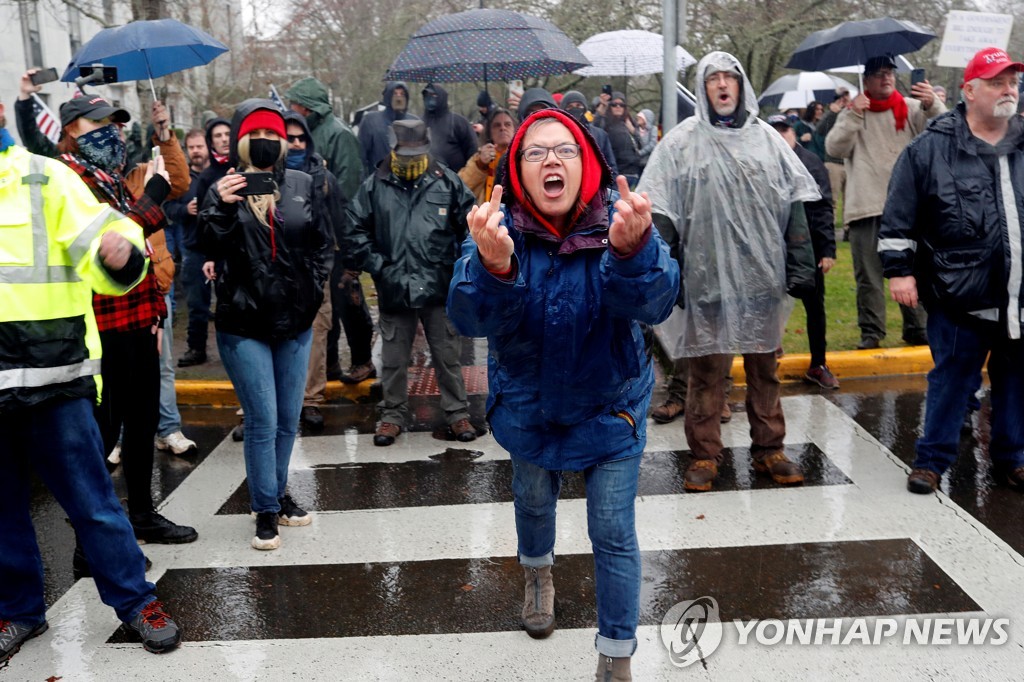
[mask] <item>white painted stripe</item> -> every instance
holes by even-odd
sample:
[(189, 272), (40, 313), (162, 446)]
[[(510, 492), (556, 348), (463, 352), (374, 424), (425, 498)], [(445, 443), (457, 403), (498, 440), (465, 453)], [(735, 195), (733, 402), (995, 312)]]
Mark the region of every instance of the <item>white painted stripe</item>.
[(79, 363), (57, 367), (35, 368), (24, 367), (5, 370), (0, 370), (0, 390), (5, 390), (17, 388), (33, 388), (70, 382), (81, 377), (98, 375), (100, 371), (100, 361), (95, 359), (88, 359)]
[(916, 252), (917, 244), (915, 240), (895, 238), (878, 239), (877, 252), (892, 251), (901, 251), (908, 250), (912, 252)]
[(1000, 196), (1008, 228), (1008, 240), (1010, 252), (1010, 269), (1008, 285), (1008, 296), (1007, 320), (1009, 339), (1021, 339), (1021, 307), (1019, 297), (1022, 281), (1022, 227), (1018, 214), (1015, 194), (1007, 156), (999, 156), (1000, 182)]

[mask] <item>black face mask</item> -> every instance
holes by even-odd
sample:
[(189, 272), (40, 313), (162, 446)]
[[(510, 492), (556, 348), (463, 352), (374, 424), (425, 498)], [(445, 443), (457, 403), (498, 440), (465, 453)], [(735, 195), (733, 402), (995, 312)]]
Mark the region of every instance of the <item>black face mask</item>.
[(571, 107), (565, 110), (566, 112), (578, 121), (582, 123), (587, 123), (586, 118), (587, 109), (583, 107)]
[(439, 98), (435, 95), (425, 95), (424, 98), (424, 108), (426, 112), (430, 112), (432, 113), (438, 110), (439, 106)]
[(273, 167), (280, 156), (281, 148), (281, 144), (280, 140), (271, 140), (270, 139), (250, 139), (250, 160), (253, 166), (260, 169)]

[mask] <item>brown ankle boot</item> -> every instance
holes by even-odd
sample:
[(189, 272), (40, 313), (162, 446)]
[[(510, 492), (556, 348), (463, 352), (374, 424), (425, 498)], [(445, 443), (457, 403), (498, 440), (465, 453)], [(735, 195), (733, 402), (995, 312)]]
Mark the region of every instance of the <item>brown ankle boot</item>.
[(631, 682), (630, 657), (612, 658), (599, 653), (599, 658), (597, 670), (595, 676), (595, 682)]
[(753, 461), (754, 469), (759, 473), (769, 474), (776, 483), (783, 485), (801, 485), (804, 481), (802, 471), (798, 464), (791, 462), (780, 449), (760, 456), (754, 456)]
[(522, 622), (527, 633), (533, 638), (540, 639), (548, 637), (553, 631), (555, 626), (554, 609), (554, 591), (550, 565), (538, 568), (524, 567), (525, 583), (525, 597), (522, 615)]

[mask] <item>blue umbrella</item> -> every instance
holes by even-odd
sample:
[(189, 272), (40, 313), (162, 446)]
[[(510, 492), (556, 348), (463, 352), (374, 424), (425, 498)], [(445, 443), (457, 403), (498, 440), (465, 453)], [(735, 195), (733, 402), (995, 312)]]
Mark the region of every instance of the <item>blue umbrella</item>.
[(73, 57), (61, 79), (65, 82), (74, 82), (79, 73), (79, 67), (96, 64), (117, 67), (119, 81), (127, 81), (149, 79), (152, 90), (152, 79), (190, 68), (207, 64), (219, 55), (228, 51), (228, 47), (204, 32), (173, 19), (137, 21), (119, 27), (103, 29), (84, 45)]
[(492, 79), (511, 80), (567, 73), (591, 63), (562, 31), (546, 20), (512, 11), (492, 9), (475, 9), (455, 14), (443, 16), (426, 24), (414, 34), (386, 74), (386, 80), (405, 80), (417, 82), (463, 82)]
[(788, 68), (810, 71), (818, 71), (864, 63), (871, 57), (888, 55), (893, 56), (916, 51), (936, 37), (933, 32), (913, 22), (883, 17), (883, 18), (846, 22), (825, 30), (813, 32), (797, 47), (786, 66)]

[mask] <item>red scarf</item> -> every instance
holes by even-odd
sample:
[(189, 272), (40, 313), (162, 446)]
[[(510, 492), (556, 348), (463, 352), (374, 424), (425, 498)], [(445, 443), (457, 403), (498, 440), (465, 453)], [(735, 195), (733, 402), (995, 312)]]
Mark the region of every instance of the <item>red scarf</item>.
[(527, 196), (519, 175), (519, 160), (518, 155), (525, 132), (534, 121), (541, 118), (555, 118), (568, 128), (581, 150), (582, 170), (581, 188), (577, 206), (567, 222), (566, 230), (570, 231), (576, 220), (601, 187), (603, 177), (602, 166), (599, 156), (582, 130), (578, 121), (574, 118), (557, 109), (541, 109), (531, 115), (520, 124), (507, 152), (509, 156), (509, 171), (512, 192), (518, 201), (523, 204), (538, 222), (557, 237), (564, 238), (567, 234), (562, 234), (546, 216), (542, 215), (533, 203)]
[(881, 100), (873, 99), (869, 97), (869, 110), (877, 113), (892, 109), (895, 120), (895, 126), (897, 131), (902, 131), (905, 127), (908, 116), (908, 107), (904, 98), (898, 91), (894, 90), (887, 99)]

